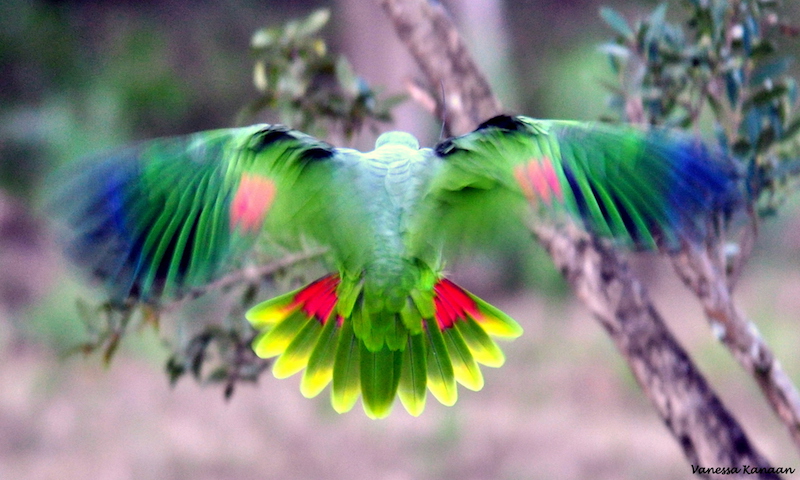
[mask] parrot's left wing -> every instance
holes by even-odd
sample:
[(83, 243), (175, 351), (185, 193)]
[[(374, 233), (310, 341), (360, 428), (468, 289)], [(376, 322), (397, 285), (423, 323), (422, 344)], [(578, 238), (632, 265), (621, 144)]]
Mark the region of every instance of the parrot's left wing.
[(480, 125), (474, 132), (442, 142), (434, 150), (444, 163), (431, 184), (431, 196), (437, 210), (435, 226), (445, 238), (456, 230), (480, 229), (489, 217), (564, 213), (593, 233), (621, 240), (625, 244), (648, 248), (660, 246), (675, 247), (682, 237), (696, 237), (704, 227), (704, 216), (712, 211), (729, 208), (736, 197), (735, 176), (730, 162), (694, 138), (662, 130), (644, 132), (631, 127), (567, 121), (536, 120), (526, 117), (497, 116)]

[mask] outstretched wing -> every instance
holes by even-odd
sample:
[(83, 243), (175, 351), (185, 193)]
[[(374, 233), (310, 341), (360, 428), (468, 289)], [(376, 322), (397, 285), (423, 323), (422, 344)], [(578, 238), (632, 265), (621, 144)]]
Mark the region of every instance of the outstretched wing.
[(231, 258), (250, 246), (263, 229), (278, 238), (295, 239), (307, 232), (311, 236), (331, 226), (325, 195), (329, 195), (335, 150), (327, 144), (281, 126), (256, 125), (251, 127), (217, 130), (149, 141), (105, 155), (79, 166), (79, 171), (66, 172), (67, 184), (52, 197), (56, 212), (67, 223), (66, 244), (70, 255), (109, 286), (114, 300), (123, 300), (130, 296), (147, 299), (179, 293), (182, 288), (204, 284), (222, 272)]
[[(437, 219), (437, 225), (469, 225), (469, 218), (479, 219), (494, 215), (525, 214), (533, 204), (537, 213), (566, 212), (569, 217), (581, 221), (592, 233), (616, 238), (639, 247), (674, 246), (683, 236), (695, 236), (702, 231), (705, 221), (704, 215), (716, 209), (727, 208), (735, 199), (736, 186), (731, 163), (693, 138), (661, 130), (645, 132), (629, 127), (566, 121), (535, 120), (527, 117), (498, 116), (480, 125), (474, 132), (442, 142), (434, 151), (445, 163), (432, 186), (431, 193), (441, 213)], [(440, 218), (448, 216), (452, 219), (449, 223)]]

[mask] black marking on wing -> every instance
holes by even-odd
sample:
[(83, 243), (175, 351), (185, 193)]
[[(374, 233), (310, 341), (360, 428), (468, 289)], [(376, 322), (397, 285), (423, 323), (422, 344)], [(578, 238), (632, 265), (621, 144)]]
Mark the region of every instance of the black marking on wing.
[(459, 140), (485, 130), (500, 130), (510, 132), (522, 132), (527, 130), (527, 125), (517, 117), (508, 115), (498, 115), (483, 122), (472, 132), (464, 136), (447, 139), (437, 144), (434, 148), (435, 153), (440, 157), (443, 158), (461, 151), (468, 150), (458, 145)]
[(277, 142), (286, 141), (301, 142), (302, 154), (303, 158), (312, 161), (329, 159), (335, 155), (335, 148), (327, 143), (308, 137), (303, 134), (282, 125), (272, 125), (257, 133), (258, 139), (252, 148), (254, 152), (259, 152), (272, 145)]
[(483, 122), (477, 127), (475, 131), (485, 130), (495, 128), (508, 131), (524, 131), (527, 127), (518, 117), (502, 114), (504, 115), (498, 115)]

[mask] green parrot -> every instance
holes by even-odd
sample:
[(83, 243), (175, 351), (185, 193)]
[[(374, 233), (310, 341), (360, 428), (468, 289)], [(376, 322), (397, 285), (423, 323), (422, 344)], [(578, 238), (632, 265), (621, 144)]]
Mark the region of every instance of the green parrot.
[(484, 382), (479, 364), (499, 368), (505, 357), (494, 340), (517, 338), (523, 330), (512, 318), (444, 277), (443, 252), (477, 231), (489, 229), (498, 216), (528, 224), (544, 217), (573, 219), (591, 232), (637, 248), (671, 248), (702, 237), (708, 214), (732, 208), (738, 183), (728, 159), (694, 139), (665, 131), (643, 132), (632, 127), (502, 116), (485, 121), (474, 132), (440, 142), (434, 149), (422, 148), (412, 135), (396, 131), (380, 135), (372, 152), (338, 148), (278, 124), (216, 130), (144, 142), (100, 157), (70, 175), (56, 201), (70, 230), (65, 239), (69, 255), (108, 287), (112, 299), (157, 302), (216, 279), (262, 235), (290, 250), (312, 243), (328, 248), (331, 273), (304, 287), (256, 305), (245, 315), (259, 333), (252, 346), (260, 357), (276, 357), (272, 373), (281, 379), (302, 371), (301, 394), (314, 398), (331, 383), (331, 403), (337, 412), (348, 412), (361, 396), (365, 413), (374, 419), (388, 416), (396, 396), (412, 416), (423, 412), (428, 389), (441, 404), (451, 405), (457, 400), (457, 384), (478, 391)]

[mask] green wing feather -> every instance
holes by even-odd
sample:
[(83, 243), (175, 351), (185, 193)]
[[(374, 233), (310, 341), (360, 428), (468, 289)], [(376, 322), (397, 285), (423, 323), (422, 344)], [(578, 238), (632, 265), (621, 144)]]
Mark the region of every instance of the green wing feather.
[(230, 262), (250, 247), (264, 229), (281, 244), (296, 245), (302, 237), (322, 238), (334, 227), (331, 210), (336, 194), (331, 184), (336, 179), (335, 152), (330, 146), (298, 132), (278, 126), (257, 125), (251, 127), (210, 131), (186, 136), (157, 139), (108, 154), (81, 166), (79, 173), (68, 173), (69, 183), (54, 196), (53, 204), (68, 224), (66, 247), (72, 256), (108, 285), (114, 299), (121, 301), (130, 296), (150, 300), (179, 293), (182, 289), (207, 283), (227, 268)]
[(430, 215), (437, 220), (432, 228), (445, 236), (452, 235), (451, 231), (497, 231), (486, 226), (486, 220), (497, 216), (523, 218), (532, 211), (552, 215), (563, 214), (582, 223), (593, 233), (618, 239), (625, 243), (651, 248), (661, 244), (674, 247), (682, 236), (696, 236), (702, 233), (705, 215), (712, 211), (729, 209), (736, 197), (735, 175), (730, 161), (693, 138), (664, 131), (643, 132), (631, 127), (568, 121), (535, 120), (527, 117), (500, 116), (487, 121), (472, 133), (443, 142), (434, 149), (444, 164), (431, 189), (438, 203), (438, 214)]

